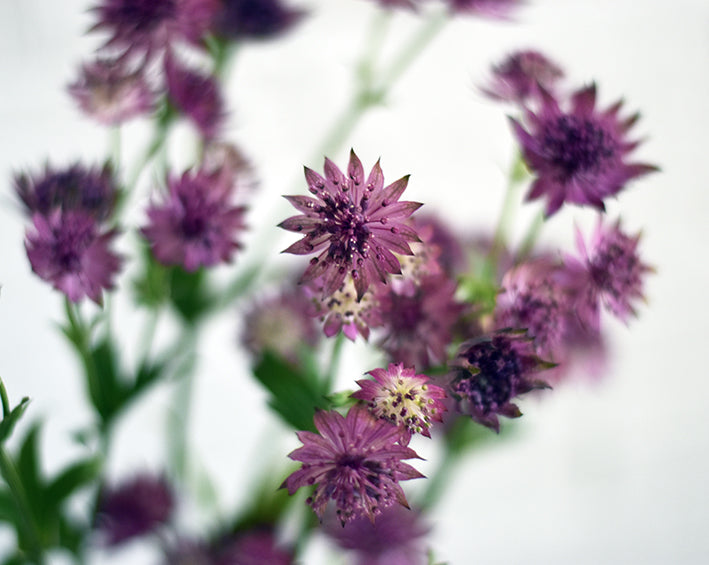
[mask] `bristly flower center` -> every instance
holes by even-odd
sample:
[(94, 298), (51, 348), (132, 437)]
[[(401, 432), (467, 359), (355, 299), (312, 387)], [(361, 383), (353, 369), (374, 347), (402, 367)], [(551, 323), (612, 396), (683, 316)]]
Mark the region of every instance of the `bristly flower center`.
[(611, 160), (617, 153), (617, 144), (610, 134), (596, 121), (571, 115), (561, 115), (556, 120), (546, 124), (542, 139), (543, 147), (550, 161), (554, 164), (563, 180), (568, 180), (576, 175), (591, 172), (595, 173), (603, 169), (607, 161)]
[[(321, 207), (320, 214), (324, 221), (324, 230), (333, 236), (329, 249), (329, 257), (336, 262), (354, 265), (356, 254), (366, 259), (370, 251), (369, 241), (371, 233), (367, 226), (368, 219), (363, 213), (361, 207), (357, 206), (348, 198), (333, 198), (328, 195), (323, 198), (325, 205)], [(357, 276), (353, 271), (353, 276)]]

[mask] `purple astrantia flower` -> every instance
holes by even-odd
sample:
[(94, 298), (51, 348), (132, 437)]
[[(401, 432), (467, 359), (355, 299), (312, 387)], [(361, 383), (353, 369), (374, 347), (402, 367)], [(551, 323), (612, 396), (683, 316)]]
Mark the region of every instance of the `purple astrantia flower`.
[(117, 234), (117, 230), (101, 232), (95, 218), (80, 210), (55, 210), (46, 215), (36, 212), (33, 217), (33, 228), (27, 230), (25, 246), (27, 254), (33, 271), (41, 278), (53, 284), (54, 288), (62, 292), (73, 302), (79, 302), (85, 295), (100, 305), (102, 301), (102, 289), (113, 289), (113, 279), (121, 267), (122, 258), (110, 249), (111, 242)]
[(642, 262), (637, 251), (640, 235), (629, 236), (621, 229), (620, 220), (609, 226), (604, 226), (600, 218), (588, 248), (584, 242), (582, 234), (577, 229), (577, 246), (581, 256), (580, 260), (569, 256), (565, 262), (565, 269), (576, 278), (579, 297), (576, 303), (580, 318), (593, 329), (598, 330), (600, 323), (599, 308), (600, 304), (624, 322), (635, 313), (634, 301), (643, 299), (643, 280), (646, 273), (651, 272), (652, 268)]
[(210, 174), (200, 170), (195, 172), (187, 171), (180, 177), (168, 177), (168, 195), (164, 202), (151, 204), (147, 211), (149, 222), (141, 231), (150, 243), (155, 258), (165, 265), (181, 265), (188, 271), (194, 271), (201, 267), (210, 267), (222, 262), (230, 262), (235, 251), (242, 246), (235, 239), (244, 228), (245, 207), (231, 204), (232, 186), (221, 181), (217, 173)]
[(316, 411), (314, 421), (318, 434), (305, 431), (298, 432), (298, 437), (304, 445), (289, 454), (290, 459), (303, 462), (302, 467), (290, 475), (282, 484), (292, 496), (300, 487), (315, 485), (314, 493), (307, 501), (321, 519), (329, 500), (335, 501), (337, 515), (342, 524), (361, 516), (366, 516), (372, 521), (386, 508), (396, 503), (409, 507), (399, 481), (423, 477), (420, 473), (401, 460), (419, 457), (413, 450), (397, 443), (401, 435), (397, 427), (374, 417), (363, 404), (351, 407), (345, 417), (334, 411)]
[(378, 418), (385, 419), (410, 434), (419, 433), (430, 438), (430, 429), (434, 421), (442, 422), (442, 414), (445, 410), (442, 400), (446, 395), (442, 388), (432, 383), (426, 375), (416, 375), (413, 368), (404, 368), (403, 364), (389, 364), (387, 369), (378, 368), (368, 372), (375, 380), (363, 379), (356, 382), (362, 388), (352, 394), (352, 397), (366, 402), (371, 412)]
[(391, 285), (380, 285), (376, 291), (376, 297), (379, 303), (379, 313), (383, 329), (383, 336), (380, 345), (393, 361), (403, 362), (405, 365), (426, 368), (446, 360), (446, 349), (452, 340), (452, 332), (464, 307), (455, 300), (456, 283), (442, 275), (424, 276), (418, 283), (411, 279), (394, 280)]
[(638, 113), (624, 120), (618, 116), (623, 102), (618, 102), (604, 111), (596, 110), (596, 86), (592, 85), (573, 93), (570, 111), (563, 111), (554, 97), (544, 89), (540, 89), (541, 97), (541, 108), (537, 113), (527, 112), (528, 129), (514, 119), (510, 118), (515, 133), (520, 143), (524, 159), (527, 165), (537, 176), (526, 198), (531, 200), (547, 196), (546, 215), (551, 216), (566, 202), (592, 206), (600, 210), (606, 209), (603, 200), (607, 197), (617, 194), (629, 180), (657, 170), (656, 166), (640, 163), (626, 163), (626, 156), (636, 148), (639, 142), (627, 140), (627, 134), (639, 117)]
[(294, 363), (298, 362), (300, 353), (304, 347), (312, 348), (317, 344), (320, 334), (310, 311), (309, 301), (302, 288), (289, 286), (286, 290), (253, 303), (244, 317), (244, 329), (242, 340), (245, 346), (256, 357), (267, 351), (272, 351), (284, 359)]
[(441, 218), (432, 215), (418, 214), (413, 219), (414, 225), (421, 238), (428, 247), (436, 249), (435, 256), (436, 263), (449, 277), (454, 278), (467, 270), (468, 264), (467, 251), (463, 249), (460, 236), (453, 231)]
[(546, 256), (518, 265), (506, 273), (502, 281), (502, 291), (498, 296), (494, 314), (494, 327), (498, 329), (510, 327), (526, 329), (534, 341), (537, 353), (544, 358), (558, 361), (563, 355), (564, 341), (568, 325), (568, 316), (573, 310), (571, 295), (568, 288), (560, 276), (560, 263)]
[(486, 95), (496, 100), (518, 103), (520, 104), (538, 96), (540, 86), (551, 92), (558, 80), (564, 76), (563, 70), (557, 64), (541, 53), (535, 50), (515, 51), (509, 55), (500, 63), (493, 66), (491, 80), (482, 90)]
[(523, 0), (445, 0), (449, 5), (452, 11), (456, 13), (477, 15), (487, 17), (499, 19), (507, 19), (516, 8), (523, 4)]
[(293, 552), (279, 546), (273, 532), (269, 530), (253, 530), (240, 533), (234, 538), (223, 542), (214, 552), (215, 556), (213, 563), (217, 565), (291, 565), (294, 561)]
[(168, 97), (181, 113), (185, 115), (198, 129), (205, 139), (210, 140), (216, 136), (222, 126), (225, 116), (223, 99), (217, 82), (214, 77), (191, 70), (176, 62), (169, 52), (165, 58), (165, 73), (167, 81)]
[(105, 47), (112, 47), (124, 52), (150, 57), (166, 48), (174, 41), (184, 41), (198, 46), (210, 26), (217, 7), (217, 0), (100, 0), (99, 4), (93, 8), (98, 20), (91, 31), (105, 31), (110, 35)]
[(165, 479), (145, 474), (141, 474), (130, 480), (116, 486), (104, 489), (100, 494), (96, 519), (96, 527), (106, 545), (115, 546), (149, 533), (168, 522), (174, 509), (174, 498), (171, 488)]
[(457, 407), (461, 412), (469, 415), (477, 422), (499, 432), (499, 415), (514, 418), (521, 416), (520, 409), (511, 401), (517, 396), (535, 389), (548, 388), (547, 383), (532, 378), (533, 372), (554, 366), (540, 360), (535, 354), (532, 339), (524, 330), (504, 330), (464, 343), (460, 348), (457, 356), (452, 365), (452, 379), (449, 386), (451, 394), (457, 401)]
[(323, 289), (324, 285), (322, 277), (309, 282), (303, 287), (311, 302), (310, 315), (321, 319), (324, 323), (323, 330), (327, 337), (331, 337), (342, 331), (347, 338), (354, 342), (358, 333), (366, 340), (370, 337), (370, 328), (378, 327), (381, 323), (378, 309), (379, 303), (372, 289), (368, 289), (361, 298), (358, 299), (353, 279), (349, 276), (344, 281), (340, 288), (328, 295), (323, 295)]
[(386, 275), (400, 273), (400, 264), (393, 252), (406, 255), (413, 254), (407, 242), (419, 241), (416, 232), (403, 221), (422, 205), (415, 202), (400, 202), (399, 198), (408, 184), (408, 175), (385, 187), (382, 171), (377, 161), (366, 180), (361, 162), (352, 150), (346, 176), (330, 159), (325, 159), (325, 177), (306, 167), (305, 176), (310, 190), (315, 196), (285, 196), (302, 214), (284, 220), (279, 226), (287, 230), (305, 234), (302, 239), (288, 247), (284, 252), (296, 254), (321, 253), (313, 259), (301, 279), (303, 283), (322, 276), (324, 281), (324, 294), (328, 295), (339, 289), (348, 274), (353, 278), (359, 300), (371, 283), (377, 281), (386, 282)]
[(154, 96), (141, 69), (129, 70), (124, 59), (100, 59), (82, 66), (79, 78), (68, 87), (69, 92), (87, 116), (107, 126), (117, 125), (137, 116), (149, 113), (154, 106)]
[(218, 35), (227, 39), (237, 40), (246, 39), (266, 39), (275, 37), (290, 30), (305, 15), (304, 11), (287, 6), (282, 0), (220, 0), (220, 7), (213, 21), (214, 32)]
[(111, 167), (108, 163), (101, 168), (88, 168), (78, 163), (63, 169), (56, 169), (48, 165), (42, 173), (37, 175), (19, 174), (14, 177), (14, 188), (24, 205), (26, 212), (30, 215), (37, 213), (47, 215), (56, 210), (66, 211), (73, 210), (84, 212), (98, 221), (106, 220), (113, 211), (118, 194)]
[(215, 558), (209, 545), (205, 542), (181, 538), (176, 541), (171, 547), (165, 549), (165, 558), (163, 562), (164, 565), (216, 565)]
[(403, 508), (399, 506), (393, 506), (384, 510), (374, 523), (363, 517), (357, 518), (343, 526), (335, 520), (325, 520), (324, 525), (325, 533), (335, 541), (339, 547), (350, 550), (354, 553), (356, 565), (426, 565), (429, 561), (421, 539), (431, 529), (424, 523), (420, 512)]

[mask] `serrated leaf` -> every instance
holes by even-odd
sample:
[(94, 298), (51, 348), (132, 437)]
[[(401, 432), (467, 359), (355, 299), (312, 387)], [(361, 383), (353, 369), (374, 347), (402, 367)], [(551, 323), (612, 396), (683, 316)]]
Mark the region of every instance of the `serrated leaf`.
[(29, 397), (25, 397), (20, 402), (0, 423), (0, 444), (11, 436), (15, 426), (24, 413), (30, 401)]

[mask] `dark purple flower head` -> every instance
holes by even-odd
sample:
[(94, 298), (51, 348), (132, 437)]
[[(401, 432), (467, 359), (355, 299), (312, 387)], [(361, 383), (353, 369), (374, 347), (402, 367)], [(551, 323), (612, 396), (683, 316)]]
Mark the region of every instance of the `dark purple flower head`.
[(595, 330), (599, 328), (600, 321), (599, 312), (601, 304), (610, 312), (625, 322), (635, 313), (634, 301), (643, 299), (643, 278), (653, 269), (642, 262), (637, 251), (640, 235), (630, 236), (622, 231), (619, 220), (612, 225), (605, 227), (600, 219), (588, 247), (584, 243), (582, 234), (577, 229), (577, 245), (581, 258), (566, 257), (566, 269), (576, 275), (578, 291), (577, 310), (582, 320)]
[(290, 459), (303, 462), (302, 467), (290, 475), (282, 484), (292, 496), (300, 487), (315, 485), (314, 493), (307, 501), (321, 519), (330, 499), (335, 502), (337, 516), (343, 524), (361, 516), (366, 516), (372, 521), (386, 508), (396, 503), (409, 507), (399, 481), (423, 477), (420, 473), (401, 460), (419, 457), (413, 450), (398, 443), (401, 434), (397, 427), (373, 416), (365, 406), (357, 404), (349, 409), (346, 418), (334, 411), (316, 411), (314, 422), (319, 434), (303, 431), (297, 434), (303, 445), (289, 454)]
[(215, 551), (214, 565), (290, 565), (294, 563), (293, 552), (280, 547), (273, 532), (269, 530), (250, 530), (239, 534), (233, 539), (223, 541)]
[(116, 230), (101, 233), (94, 218), (81, 210), (69, 210), (65, 212), (57, 209), (46, 215), (35, 213), (33, 217), (33, 229), (28, 229), (25, 244), (27, 254), (33, 270), (39, 277), (53, 284), (54, 288), (62, 292), (73, 302), (79, 302), (85, 295), (100, 305), (102, 301), (102, 289), (113, 289), (113, 278), (121, 268), (122, 258), (110, 249), (111, 242), (117, 234)]
[(141, 231), (150, 243), (155, 257), (162, 263), (168, 265), (181, 265), (188, 271), (194, 271), (201, 267), (210, 267), (223, 262), (230, 262), (235, 251), (242, 246), (235, 239), (245, 227), (244, 222), (245, 208), (231, 204), (232, 185), (222, 182), (218, 174), (210, 174), (198, 169), (197, 172), (186, 171), (182, 176), (168, 178), (168, 195), (164, 202), (151, 204), (147, 211), (149, 223)]
[(130, 480), (114, 487), (104, 489), (100, 495), (96, 520), (96, 527), (107, 545), (115, 546), (137, 537), (150, 533), (160, 526), (168, 522), (174, 509), (174, 498), (171, 488), (165, 479), (145, 474), (141, 474)]
[(223, 99), (217, 81), (211, 76), (205, 75), (185, 67), (175, 61), (169, 52), (165, 58), (165, 73), (167, 81), (168, 97), (175, 107), (195, 125), (205, 139), (210, 140), (216, 137), (223, 124), (225, 116)]
[(454, 13), (468, 14), (499, 19), (508, 19), (514, 10), (523, 4), (523, 0), (446, 0), (451, 9)]
[(521, 104), (539, 95), (539, 86), (551, 92), (559, 79), (564, 76), (562, 68), (541, 53), (535, 50), (515, 51), (509, 55), (500, 63), (493, 66), (491, 81), (481, 90), (487, 95), (493, 99)]
[(216, 561), (214, 556), (212, 550), (206, 542), (182, 538), (180, 538), (170, 547), (165, 549), (165, 558), (162, 565), (216, 565)]
[(305, 15), (304, 11), (287, 6), (280, 0), (220, 0), (221, 6), (214, 19), (214, 30), (216, 34), (228, 39), (236, 40), (247, 39), (270, 39), (288, 31)]
[(655, 166), (639, 163), (626, 163), (626, 156), (638, 146), (639, 142), (627, 140), (627, 134), (639, 117), (638, 113), (624, 120), (618, 116), (623, 102), (618, 102), (604, 111), (596, 110), (596, 86), (592, 85), (576, 92), (572, 97), (570, 111), (563, 111), (554, 97), (544, 89), (540, 89), (542, 104), (538, 113), (527, 112), (528, 129), (514, 119), (510, 118), (527, 165), (537, 176), (527, 197), (530, 201), (543, 196), (547, 198), (546, 215), (551, 216), (566, 202), (592, 206), (600, 210), (606, 209), (603, 200), (607, 197), (617, 194), (629, 180), (657, 170)]
[(217, 0), (102, 0), (93, 10), (99, 19), (91, 30), (105, 31), (110, 35), (106, 45), (127, 53), (150, 57), (166, 48), (174, 41), (184, 41), (198, 46), (209, 27), (217, 7)]
[(363, 379), (356, 382), (361, 388), (350, 396), (367, 402), (370, 410), (376, 417), (384, 419), (399, 427), (408, 434), (419, 433), (430, 438), (430, 428), (434, 421), (441, 422), (445, 407), (441, 401), (446, 395), (442, 388), (432, 383), (427, 375), (416, 375), (414, 368), (404, 368), (403, 364), (389, 364), (387, 369), (378, 368), (368, 372), (375, 380)]
[(343, 526), (335, 520), (325, 520), (324, 525), (325, 533), (341, 547), (352, 551), (356, 557), (355, 565), (425, 565), (429, 563), (421, 538), (427, 534), (430, 528), (424, 523), (420, 512), (403, 508), (399, 506), (393, 506), (384, 510), (374, 523), (363, 517), (357, 518)]
[(362, 297), (371, 283), (377, 281), (385, 282), (388, 274), (399, 274), (401, 265), (393, 252), (405, 255), (413, 254), (407, 242), (419, 241), (416, 231), (403, 222), (422, 204), (398, 200), (408, 184), (408, 175), (385, 187), (382, 171), (377, 161), (366, 180), (361, 162), (352, 150), (346, 176), (332, 161), (326, 158), (324, 167), (325, 177), (306, 167), (305, 176), (310, 190), (315, 196), (285, 196), (302, 214), (284, 220), (279, 226), (287, 230), (305, 234), (302, 239), (288, 247), (284, 252), (296, 254), (320, 253), (317, 258), (312, 258), (300, 282), (307, 282), (320, 276), (324, 277), (324, 294), (328, 295), (339, 289), (348, 274), (354, 279), (358, 300)]
[(499, 432), (499, 415), (514, 418), (521, 416), (519, 409), (512, 401), (517, 396), (535, 389), (549, 387), (545, 382), (531, 379), (532, 373), (553, 366), (540, 360), (535, 354), (532, 339), (524, 330), (500, 330), (491, 335), (475, 339), (462, 345), (454, 362), (450, 392), (457, 401), (458, 409), (463, 413), (468, 414), (477, 422)]
[(452, 340), (453, 329), (464, 307), (455, 300), (456, 282), (442, 275), (423, 276), (419, 283), (411, 279), (395, 280), (390, 285), (381, 285), (377, 288), (376, 297), (379, 303), (379, 312), (384, 334), (380, 345), (393, 361), (403, 362), (407, 366), (426, 368), (436, 363), (444, 362), (446, 358), (446, 349)]
[(122, 123), (130, 119), (150, 112), (154, 104), (154, 96), (141, 69), (130, 71), (124, 59), (113, 59), (99, 58), (93, 62), (82, 66), (79, 78), (68, 87), (69, 92), (81, 109), (86, 115), (102, 124), (110, 126)]
[(368, 289), (361, 298), (357, 299), (356, 289), (352, 279), (349, 275), (343, 282), (341, 287), (329, 295), (323, 295), (324, 283), (322, 277), (310, 281), (303, 287), (306, 294), (310, 297), (311, 307), (310, 312), (312, 316), (318, 317), (324, 322), (323, 331), (327, 337), (332, 337), (342, 331), (348, 339), (354, 342), (358, 333), (366, 340), (370, 337), (370, 328), (378, 327), (381, 323), (379, 313), (379, 303), (372, 288)]
[(14, 182), (16, 192), (24, 204), (26, 212), (30, 215), (37, 213), (48, 215), (54, 210), (68, 211), (72, 210), (84, 212), (98, 221), (106, 220), (113, 211), (118, 193), (113, 176), (112, 168), (107, 164), (100, 168), (87, 168), (78, 163), (59, 170), (47, 165), (43, 173), (38, 175), (21, 174), (15, 175)]

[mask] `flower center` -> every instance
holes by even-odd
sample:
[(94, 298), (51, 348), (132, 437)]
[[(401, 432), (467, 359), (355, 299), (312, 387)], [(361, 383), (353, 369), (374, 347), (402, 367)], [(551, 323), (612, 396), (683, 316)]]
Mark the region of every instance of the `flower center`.
[(369, 253), (369, 240), (372, 234), (367, 226), (368, 219), (363, 213), (361, 207), (357, 206), (348, 198), (333, 198), (328, 195), (324, 198), (325, 204), (321, 210), (320, 214), (325, 224), (324, 229), (332, 236), (328, 254), (330, 258), (339, 264), (345, 263), (350, 265), (355, 262), (355, 256), (366, 258)]

